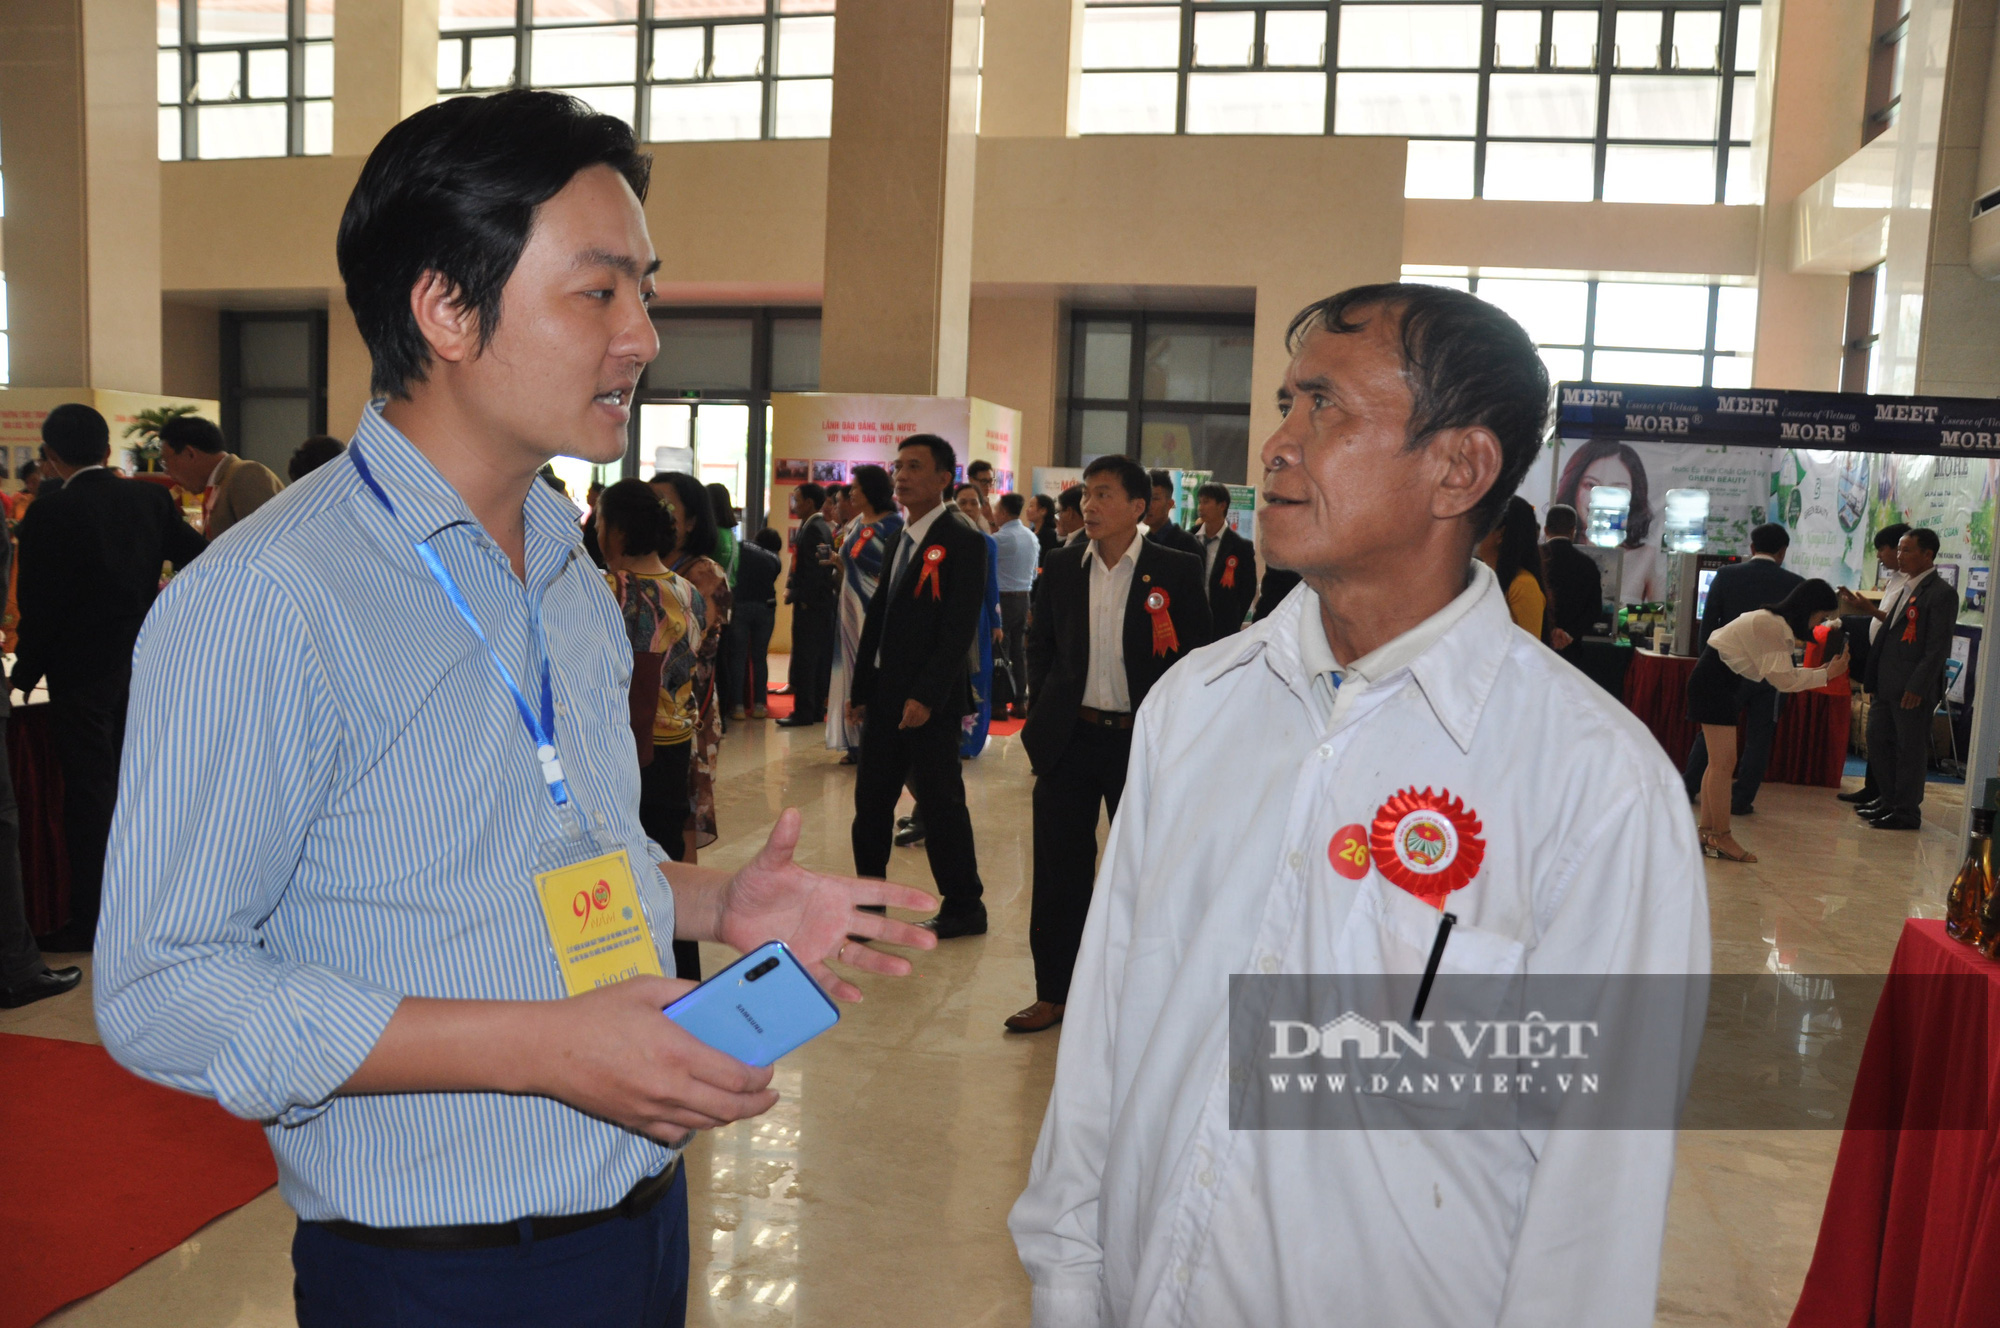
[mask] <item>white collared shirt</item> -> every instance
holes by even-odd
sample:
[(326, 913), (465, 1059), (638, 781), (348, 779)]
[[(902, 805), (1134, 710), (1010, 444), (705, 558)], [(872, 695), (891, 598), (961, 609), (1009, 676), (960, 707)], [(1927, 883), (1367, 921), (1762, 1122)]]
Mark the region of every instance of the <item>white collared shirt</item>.
[(1212, 535), (1208, 534), (1205, 527), (1197, 527), (1196, 538), (1202, 544), (1205, 578), (1212, 575), (1215, 558), (1218, 550), (1222, 531), (1226, 526), (1220, 528)]
[(1915, 583), (1897, 569), (1888, 573), (1884, 580), (1883, 593), (1880, 602), (1884, 610), (1885, 618), (1872, 621), (1869, 630), (1869, 639), (1871, 643), (1877, 640), (1885, 624), (1901, 607), (1901, 601)]
[(1035, 1328), (1190, 1328), (1250, 1324), (1646, 1328), (1652, 1323), (1675, 1144), (1671, 1131), (1231, 1131), (1227, 1045), (1231, 974), (1422, 972), (1438, 913), (1366, 867), (1358, 881), (1333, 870), (1328, 848), (1343, 827), (1366, 823), (1402, 788), (1446, 788), (1481, 820), (1485, 854), (1477, 877), (1450, 897), (1458, 918), (1440, 972), (1706, 973), (1711, 958), (1702, 860), (1680, 777), (1648, 730), (1614, 698), (1514, 626), (1498, 584), (1475, 570), (1472, 598), (1426, 648), (1376, 676), (1326, 722), (1316, 715), (1303, 651), (1319, 602), (1301, 586), (1270, 617), (1181, 660), (1149, 694), (1137, 717), (1127, 785), (1099, 869), (1059, 1046), (1057, 1075), (1026, 1188), (1009, 1222), (1032, 1286)]
[(1469, 570), (1467, 588), (1433, 616), (1345, 666), (1340, 666), (1326, 637), (1317, 599), (1310, 605), (1300, 628), (1299, 649), (1302, 664), (1310, 680), (1313, 701), (1321, 722), (1329, 724), (1339, 711), (1343, 698), (1351, 704), (1372, 682), (1385, 680), (1417, 658), (1463, 617), (1497, 579), (1484, 563), (1474, 559)]
[(1761, 609), (1743, 613), (1711, 634), (1707, 644), (1716, 651), (1723, 663), (1740, 676), (1768, 683), (1781, 692), (1805, 691), (1825, 686), (1830, 678), (1827, 667), (1800, 668), (1794, 664), (1794, 647), (1797, 643), (1785, 619), (1773, 611)]
[(1088, 541), (1085, 559), (1089, 575), (1089, 662), (1081, 705), (1116, 714), (1132, 710), (1123, 657), (1123, 633), (1125, 613), (1143, 537), (1136, 534), (1115, 565), (1107, 566), (1097, 541)]
[[(894, 610), (894, 589), (909, 559), (925, 540), (931, 527), (946, 510), (947, 504), (941, 502), (923, 516), (905, 524), (903, 534), (896, 546), (887, 572), (888, 580), (883, 583), (892, 597), (884, 609)], [(879, 638), (875, 666), (880, 667), (882, 660), (882, 642)], [(882, 639), (886, 639), (886, 632), (882, 632)]]

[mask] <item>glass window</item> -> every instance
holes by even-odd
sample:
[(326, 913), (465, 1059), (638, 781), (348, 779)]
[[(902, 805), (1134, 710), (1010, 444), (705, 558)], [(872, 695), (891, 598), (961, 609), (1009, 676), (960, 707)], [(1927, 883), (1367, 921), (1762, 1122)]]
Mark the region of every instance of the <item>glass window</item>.
[(707, 42), (706, 29), (699, 27), (656, 28), (654, 35), (652, 77), (655, 81), (688, 80), (701, 78), (707, 66)]
[(327, 154), (331, 149), (331, 98), (333, 91), (333, 0), (201, 0), (184, 6), (177, 0), (156, 0), (156, 90), (160, 160)]
[(655, 141), (755, 139), (761, 137), (762, 86), (756, 82), (736, 83), (697, 83), (654, 87), (650, 91), (650, 138)]
[(1339, 65), (1343, 68), (1477, 68), (1480, 63), (1482, 9), (1474, 5), (1344, 5), (1340, 6)]
[(1612, 144), (1607, 149), (1603, 194), (1605, 201), (1692, 204), (1713, 202), (1716, 181), (1714, 151), (1706, 147), (1653, 147)]
[(1285, 10), (1265, 12), (1265, 63), (1267, 67), (1289, 67), (1324, 66), (1326, 57), (1327, 16), (1324, 12)]
[(772, 320), (771, 391), (818, 391), (822, 323), (819, 319), (778, 319)]
[(1732, 91), (1732, 98), (1729, 137), (1734, 142), (1747, 142), (1753, 138), (1757, 108), (1756, 79), (1746, 77), (1735, 79)]
[(829, 79), (787, 80), (778, 83), (775, 113), (775, 138), (820, 138), (830, 136), (831, 106), (833, 82)]
[(1485, 198), (1554, 201), (1590, 201), (1594, 195), (1594, 150), (1590, 144), (1536, 143), (1495, 143), (1488, 144), (1483, 193)]
[(1357, 73), (1340, 75), (1336, 89), (1335, 132), (1346, 134), (1435, 136), (1472, 135), (1476, 128), (1479, 76), (1472, 74), (1407, 74)]
[(1542, 28), (1542, 13), (1537, 10), (1503, 10), (1496, 13), (1494, 66), (1506, 68), (1534, 68), (1540, 64)]
[(1115, 323), (1099, 322), (1082, 323), (1078, 344), (1081, 352), (1076, 357), (1075, 394), (1086, 398), (1123, 399), (1130, 395), (1131, 355), (1134, 334), (1128, 320)]
[(1412, 198), (1470, 198), (1474, 196), (1474, 144), (1470, 142), (1413, 140), (1409, 142), (1406, 170), (1405, 196)]
[(1552, 64), (1559, 69), (1592, 68), (1598, 64), (1598, 47), (1601, 38), (1598, 13), (1566, 10), (1556, 12), (1552, 17)]
[(1659, 11), (1628, 11), (1617, 13), (1614, 38), (1615, 66), (1621, 69), (1653, 69), (1659, 67), (1663, 32), (1663, 14)]
[[(1255, 35), (1257, 15), (1254, 11), (1208, 11), (1195, 14), (1193, 35), (1194, 45), (1193, 63), (1197, 67), (1248, 67), (1255, 63)], [(1159, 64), (1159, 60), (1144, 60), (1145, 64)]]
[(1712, 77), (1638, 76), (1614, 76), (1610, 82), (1608, 129), (1610, 138), (1688, 140), (1714, 139), (1716, 133), (1720, 80)]
[(287, 155), (287, 110), (280, 104), (203, 106), (196, 112), (196, 126), (202, 159), (223, 159), (280, 156)]
[(1753, 360), (1750, 355), (1717, 355), (1713, 366), (1711, 386), (1722, 388), (1747, 388), (1752, 386)]
[(1761, 7), (1753, 5), (1745, 5), (1738, 12), (1738, 23), (1734, 67), (1737, 72), (1754, 72), (1758, 68), (1761, 42)]
[(699, 318), (668, 318), (655, 319), (661, 342), (660, 352), (646, 372), (648, 387), (669, 390), (748, 390), (752, 384), (753, 323), (751, 319)]
[(225, 438), (239, 454), (284, 475), (294, 450), (308, 437), (325, 431), (325, 316), (321, 310), (280, 313), (243, 313), (224, 311), (220, 317), (222, 399), (221, 426)]
[(1491, 75), (1488, 98), (1487, 127), (1489, 134), (1520, 137), (1590, 138), (1596, 133), (1598, 80), (1593, 76), (1567, 74), (1497, 74)]
[(1085, 465), (1103, 454), (1123, 454), (1127, 448), (1127, 412), (1123, 410), (1087, 409), (1077, 412), (1073, 435), (1076, 440), (1075, 465)]
[(531, 45), (531, 80), (535, 86), (548, 86), (629, 81), (636, 65), (638, 36), (636, 26), (552, 29), (536, 33)]
[(1757, 298), (1756, 287), (1722, 286), (1718, 292), (1715, 347), (1718, 351), (1751, 352), (1755, 347)]
[(1682, 10), (1676, 12), (1672, 34), (1673, 68), (1715, 70), (1720, 64), (1722, 17), (1720, 10)]
[(1143, 374), (1143, 397), (1149, 400), (1248, 403), (1250, 399), (1252, 334), (1249, 329), (1241, 328), (1148, 323)]
[(1325, 74), (1315, 73), (1247, 72), (1224, 74), (1193, 74), (1188, 79), (1186, 131), (1190, 133), (1318, 134), (1324, 132)]
[(788, 77), (829, 76), (833, 73), (833, 19), (829, 17), (809, 17), (780, 20), (778, 42), (779, 75)]
[(1596, 352), (1593, 357), (1591, 376), (1594, 381), (1642, 383), (1688, 386), (1698, 386), (1702, 384), (1704, 360), (1701, 355), (1606, 350)]
[(1179, 64), (1181, 11), (1177, 8), (1159, 7), (1132, 8), (1123, 6), (1086, 9), (1082, 41), (1082, 68), (1087, 69), (1172, 68)]
[(1536, 342), (1581, 345), (1586, 341), (1590, 283), (1582, 281), (1482, 279), (1479, 284), (1478, 297), (1498, 306), (1519, 322)]
[(1573, 382), (1585, 380), (1583, 350), (1543, 347), (1539, 353), (1552, 382), (1569, 381)]
[(307, 321), (258, 321), (239, 323), (239, 385), (246, 389), (305, 388), (311, 386), (311, 327)]
[(1177, 74), (1134, 74), (1084, 73), (1082, 77), (1078, 127), (1083, 134), (1107, 134), (1174, 133), (1179, 90)]
[(1149, 467), (1208, 469), (1222, 483), (1241, 483), (1247, 466), (1248, 414), (1201, 414), (1149, 411), (1142, 416), (1139, 464)]
[(1707, 286), (1600, 282), (1597, 296), (1595, 341), (1598, 345), (1702, 349), (1707, 343), (1709, 291)]
[(1729, 204), (1753, 205), (1762, 203), (1764, 195), (1760, 170), (1752, 150), (1748, 148), (1731, 147), (1728, 151), (1726, 188), (1724, 201)]
[(730, 24), (716, 26), (711, 33), (710, 76), (716, 78), (755, 77), (763, 71), (765, 30), (762, 24)]

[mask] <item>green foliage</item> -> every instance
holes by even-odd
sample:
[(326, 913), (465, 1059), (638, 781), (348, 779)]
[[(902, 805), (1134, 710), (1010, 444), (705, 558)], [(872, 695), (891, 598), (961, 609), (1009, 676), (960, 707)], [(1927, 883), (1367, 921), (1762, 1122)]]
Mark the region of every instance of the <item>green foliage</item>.
[(198, 413), (198, 408), (192, 405), (154, 407), (139, 412), (132, 423), (123, 430), (122, 437), (140, 440), (133, 450), (140, 459), (144, 469), (153, 471), (157, 466), (160, 454), (159, 432), (171, 421)]

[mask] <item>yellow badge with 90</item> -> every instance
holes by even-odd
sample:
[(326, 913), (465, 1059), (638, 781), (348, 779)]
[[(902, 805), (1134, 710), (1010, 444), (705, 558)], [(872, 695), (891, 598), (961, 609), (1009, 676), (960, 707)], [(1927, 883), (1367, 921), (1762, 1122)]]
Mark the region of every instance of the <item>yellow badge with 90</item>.
[(568, 993), (574, 996), (640, 975), (663, 975), (649, 926), (639, 900), (627, 852), (620, 850), (536, 875), (536, 883), (549, 932)]

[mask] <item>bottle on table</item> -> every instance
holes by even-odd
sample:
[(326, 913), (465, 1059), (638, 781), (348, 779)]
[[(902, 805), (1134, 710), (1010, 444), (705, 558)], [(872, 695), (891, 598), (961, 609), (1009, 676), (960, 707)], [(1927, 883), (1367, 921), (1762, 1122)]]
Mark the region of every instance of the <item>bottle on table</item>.
[(1947, 892), (1946, 933), (1958, 940), (1983, 948), (1983, 942), (2000, 931), (2000, 914), (1993, 909), (1996, 893), (1993, 888), (1992, 839), (1995, 812), (1992, 808), (1975, 808), (1971, 814), (1972, 828), (1967, 856)]

